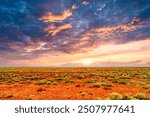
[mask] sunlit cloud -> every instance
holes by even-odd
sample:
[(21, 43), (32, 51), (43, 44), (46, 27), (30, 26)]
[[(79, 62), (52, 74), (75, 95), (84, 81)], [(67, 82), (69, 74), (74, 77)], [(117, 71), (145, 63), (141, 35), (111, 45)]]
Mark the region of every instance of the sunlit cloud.
[[(92, 59), (94, 60), (95, 58), (95, 62), (94, 65), (96, 65), (95, 63), (100, 63), (104, 62), (104, 64), (107, 60), (107, 62), (118, 63), (116, 62), (125, 63), (129, 63), (133, 61), (137, 61), (142, 64), (149, 62), (150, 58), (149, 51), (150, 53), (150, 40), (148, 39), (145, 40), (135, 41), (124, 44), (115, 44), (101, 45), (101, 46), (94, 49), (88, 53), (88, 58), (92, 60)], [(83, 61), (82, 59), (81, 61)]]
[(72, 11), (70, 10), (65, 10), (64, 12), (58, 15), (56, 15), (50, 12), (46, 13), (45, 15), (38, 19), (43, 21), (46, 22), (55, 22), (62, 21), (68, 18), (72, 15)]
[[(101, 42), (108, 41), (121, 42), (125, 40), (126, 38), (130, 38), (127, 36), (129, 35), (128, 32), (135, 31), (140, 29), (146, 25), (149, 20), (149, 19), (144, 21), (140, 21), (140, 19), (136, 18), (134, 18), (130, 23), (126, 24), (122, 24), (109, 26), (105, 26), (99, 27), (92, 29), (84, 34), (82, 35), (82, 39), (87, 41), (91, 39), (92, 38), (95, 44)], [(136, 35), (136, 38), (140, 37), (142, 34), (141, 35), (140, 33)]]
[(63, 30), (72, 28), (72, 25), (70, 24), (63, 24), (65, 25), (57, 26), (57, 27), (53, 25), (51, 25), (45, 28), (44, 31), (48, 32), (49, 35), (55, 36), (55, 35)]
[(73, 10), (77, 9), (77, 5), (75, 4), (73, 5), (72, 6), (72, 10)]
[(134, 1), (130, 0), (126, 1), (114, 0), (76, 0), (72, 1), (58, 0), (40, 0), (36, 1), (30, 0), (24, 0), (24, 2), (16, 0), (12, 0), (14, 1), (1, 2), (0, 15), (0, 66), (18, 65), (27, 66), (25, 65), (34, 66), (100, 66), (131, 65), (135, 66), (150, 65), (150, 44), (150, 18), (149, 9), (150, 3), (147, 1)]
[(83, 1), (82, 4), (84, 5), (88, 5), (90, 3), (86, 1)]
[(84, 53), (80, 53), (68, 54), (62, 53), (55, 55), (51, 53), (46, 53), (41, 56), (38, 57), (30, 60), (16, 60), (12, 61), (13, 64), (17, 64), (19, 62), (20, 64), (33, 65), (33, 60), (36, 67), (36, 65), (38, 66), (39, 64), (45, 66), (71, 66), (69, 67), (78, 66), (116, 66), (114, 65), (122, 66), (131, 65), (136, 66), (141, 65), (145, 65), (150, 62), (150, 54), (149, 56), (150, 48), (150, 40), (148, 39), (143, 40), (135, 41), (124, 44), (116, 44), (112, 43), (105, 45), (101, 45), (98, 47), (92, 49), (90, 48), (88, 52)]
[(39, 50), (45, 50), (47, 49), (43, 47), (47, 44), (44, 42), (38, 42), (40, 43), (33, 44), (25, 47), (24, 50), (27, 52), (31, 52)]

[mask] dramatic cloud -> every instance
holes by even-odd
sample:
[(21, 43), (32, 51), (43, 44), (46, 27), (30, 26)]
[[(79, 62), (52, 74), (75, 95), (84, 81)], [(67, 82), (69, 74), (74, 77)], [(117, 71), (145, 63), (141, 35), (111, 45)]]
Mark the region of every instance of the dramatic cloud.
[(82, 1), (84, 2), (81, 4), (86, 5), (88, 5), (90, 3), (86, 1)]
[(116, 42), (125, 42), (141, 39), (145, 39), (145, 35), (141, 33), (142, 31), (147, 34), (147, 31), (144, 32), (145, 28), (145, 26), (149, 25), (149, 23), (150, 19), (145, 20), (141, 21), (139, 19), (135, 18), (129, 23), (127, 24), (122, 24), (109, 26), (105, 26), (99, 27), (92, 29), (89, 31), (88, 31), (82, 35), (82, 39), (86, 41), (90, 41), (92, 38), (92, 40), (95, 45), (103, 42), (113, 41)]
[(59, 15), (54, 15), (50, 12), (49, 12), (45, 15), (38, 19), (45, 21), (43, 22), (55, 22), (62, 21), (66, 19), (72, 15), (72, 12), (69, 10), (67, 10), (65, 11)]
[(66, 24), (56, 27), (53, 25), (51, 25), (45, 28), (45, 31), (49, 33), (50, 35), (54, 36), (59, 32), (66, 29), (72, 28), (72, 25), (70, 24)]
[(0, 3), (0, 65), (3, 66), (20, 65), (24, 66), (28, 65), (32, 66), (33, 65), (37, 66), (39, 65), (58, 66), (62, 65), (67, 66), (96, 66), (123, 65), (148, 66), (150, 62), (150, 55), (149, 57), (150, 49), (150, 12), (150, 0), (66, 0), (37, 0), (35, 3), (35, 0), (1, 0)]

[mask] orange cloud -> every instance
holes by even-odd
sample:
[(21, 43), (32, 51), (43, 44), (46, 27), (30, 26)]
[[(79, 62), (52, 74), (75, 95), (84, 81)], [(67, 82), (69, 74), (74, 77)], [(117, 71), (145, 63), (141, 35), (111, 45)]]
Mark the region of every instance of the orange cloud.
[(126, 37), (127, 32), (133, 31), (141, 28), (145, 25), (146, 21), (140, 21), (139, 19), (135, 18), (134, 17), (133, 21), (127, 24), (122, 24), (118, 25), (110, 26), (99, 27), (91, 30), (82, 35), (82, 40), (88, 40), (93, 37), (95, 37), (98, 39), (96, 40), (94, 41), (102, 40), (119, 39), (124, 37), (125, 35)]
[(129, 63), (134, 61), (138, 61), (140, 65), (141, 64), (145, 64), (149, 62), (150, 58), (149, 51), (150, 53), (150, 40), (148, 39), (143, 40), (135, 41), (123, 44), (119, 44), (111, 43), (104, 45), (99, 45), (99, 47), (96, 47), (84, 54), (79, 57), (81, 58), (72, 62), (75, 63), (81, 63), (86, 64), (97, 65), (94, 63), (102, 63), (100, 64), (106, 63), (104, 64), (108, 63), (107, 66), (109, 63), (109, 62), (113, 63), (117, 65), (117, 62), (125, 64), (125, 63)]
[(113, 32), (117, 31), (124, 32), (129, 32), (129, 31), (138, 29), (142, 27), (142, 25), (135, 25), (134, 26), (135, 22), (139, 24), (140, 22), (140, 20), (135, 18), (134, 20), (133, 18), (133, 21), (131, 23), (118, 25), (116, 26), (109, 26), (101, 27), (96, 29), (97, 32), (107, 32), (105, 31), (109, 32)]
[(78, 7), (74, 4), (73, 6), (72, 4), (72, 10), (78, 9), (76, 8)]
[(86, 1), (82, 1), (84, 2), (81, 4), (86, 5), (88, 5), (90, 3)]
[[(82, 53), (74, 53), (70, 54), (60, 53), (56, 55), (53, 54), (49, 52), (44, 54), (41, 56), (34, 59), (34, 63), (33, 64), (33, 59), (29, 60), (19, 60), (13, 61), (17, 63), (16, 64), (20, 63), (28, 65), (55, 65), (53, 66), (57, 65), (57, 66), (68, 63), (73, 63), (73, 65), (78, 64), (93, 66), (104, 65), (108, 66), (109, 64), (111, 67), (111, 63), (113, 65), (124, 65), (128, 63), (134, 63), (131, 65), (145, 64), (145, 65), (149, 62), (150, 58), (150, 53), (149, 55), (150, 49), (150, 40), (148, 39), (146, 39), (144, 40), (135, 41), (124, 44), (120, 44), (110, 43), (106, 45), (101, 45), (98, 47), (92, 49), (90, 48), (88, 52)], [(41, 46), (43, 45), (41, 42)]]
[(51, 25), (45, 28), (44, 31), (48, 32), (50, 35), (54, 36), (59, 32), (66, 29), (72, 28), (72, 25), (70, 24), (65, 24), (57, 27), (53, 25)]
[(46, 42), (33, 42), (35, 43), (32, 42), (31, 44), (23, 48), (25, 51), (25, 52), (30, 53), (34, 51), (41, 50), (46, 50), (46, 48), (44, 47), (46, 44)]
[(70, 17), (71, 15), (72, 17), (72, 11), (70, 10), (65, 10), (64, 12), (59, 15), (55, 15), (50, 12), (49, 12), (40, 18), (38, 19), (43, 21), (46, 22), (55, 22), (62, 21)]

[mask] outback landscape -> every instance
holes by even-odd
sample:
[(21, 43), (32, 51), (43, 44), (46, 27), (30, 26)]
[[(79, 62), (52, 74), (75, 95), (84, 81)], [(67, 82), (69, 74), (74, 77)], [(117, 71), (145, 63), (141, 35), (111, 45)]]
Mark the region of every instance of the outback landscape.
[(37, 67), (0, 67), (0, 99), (3, 100), (150, 100), (150, 68), (148, 67), (112, 67), (92, 68), (88, 67), (82, 68), (59, 68)]
[(150, 98), (150, 0), (37, 0), (35, 3), (35, 0), (0, 0), (0, 100), (149, 100)]

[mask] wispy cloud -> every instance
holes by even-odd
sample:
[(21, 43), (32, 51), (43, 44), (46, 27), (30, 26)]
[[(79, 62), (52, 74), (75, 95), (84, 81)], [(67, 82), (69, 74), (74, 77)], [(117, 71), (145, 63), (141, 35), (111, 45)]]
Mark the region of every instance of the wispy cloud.
[(84, 5), (88, 5), (90, 3), (86, 1), (83, 1), (82, 4)]
[(48, 35), (56, 36), (55, 35), (63, 30), (72, 28), (72, 25), (70, 24), (62, 24), (64, 25), (57, 26), (57, 27), (53, 25), (51, 25), (45, 28), (44, 31), (48, 32)]
[(70, 10), (66, 10), (60, 14), (57, 15), (50, 12), (46, 13), (45, 15), (38, 19), (43, 21), (46, 22), (55, 22), (62, 21), (70, 17), (71, 15), (72, 17), (72, 11)]
[(149, 64), (150, 56), (149, 57), (150, 49), (150, 16), (149, 12), (150, 8), (150, 4), (148, 0), (143, 1), (138, 0), (136, 1), (130, 0), (126, 1), (122, 0), (74, 0), (70, 1), (62, 0), (40, 0), (36, 1), (30, 0), (25, 0), (21, 1), (15, 0), (5, 0), (5, 2), (0, 0), (0, 65), (38, 65), (70, 65), (74, 65), (78, 62), (78, 65), (87, 64), (87, 65), (114, 64), (128, 64), (139, 65)]
[[(93, 43), (97, 44), (100, 43), (110, 41), (110, 42), (112, 41), (121, 43), (119, 42), (122, 42), (129, 41), (131, 37), (131, 40), (140, 38), (141, 39), (143, 35), (141, 32), (135, 33), (137, 31), (141, 29), (146, 26), (149, 21), (149, 18), (148, 20), (140, 21), (140, 19), (134, 18), (130, 23), (126, 24), (113, 25), (109, 26), (104, 26), (95, 28), (88, 31), (84, 34), (82, 35), (82, 39), (86, 41), (92, 40), (90, 39), (92, 38)], [(132, 37), (130, 36), (132, 33)]]

